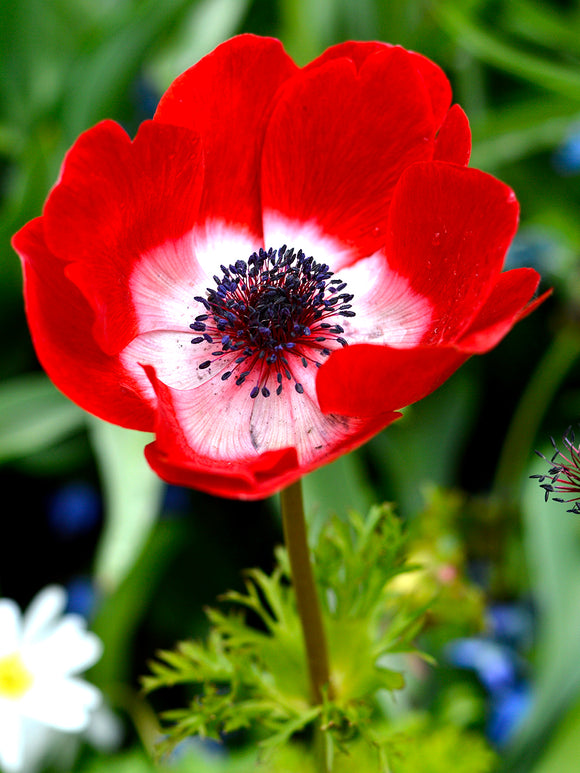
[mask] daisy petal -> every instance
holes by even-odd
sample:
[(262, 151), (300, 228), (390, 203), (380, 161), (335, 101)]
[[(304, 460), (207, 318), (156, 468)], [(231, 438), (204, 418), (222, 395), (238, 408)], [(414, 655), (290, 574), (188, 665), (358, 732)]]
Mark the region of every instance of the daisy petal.
[(54, 625), (63, 612), (66, 606), (67, 596), (66, 591), (61, 586), (49, 585), (37, 594), (28, 607), (24, 615), (23, 636), (23, 643), (27, 645), (42, 639), (51, 633)]
[(75, 615), (66, 615), (44, 638), (26, 643), (23, 654), (27, 667), (34, 673), (50, 672), (54, 675), (66, 675), (82, 671), (91, 666), (99, 659), (102, 653), (102, 643), (96, 635), (86, 630), (86, 624), (83, 618)]
[(15, 711), (11, 701), (5, 701), (0, 699), (0, 769), (6, 773), (22, 773), (25, 754), (23, 731), (23, 724), (19, 712)]
[(29, 690), (20, 702), (20, 710), (23, 716), (59, 730), (73, 732), (85, 729), (90, 719), (90, 712), (98, 706), (102, 698), (100, 691), (92, 685), (77, 679), (65, 679), (53, 680), (49, 678), (36, 681), (33, 688)]

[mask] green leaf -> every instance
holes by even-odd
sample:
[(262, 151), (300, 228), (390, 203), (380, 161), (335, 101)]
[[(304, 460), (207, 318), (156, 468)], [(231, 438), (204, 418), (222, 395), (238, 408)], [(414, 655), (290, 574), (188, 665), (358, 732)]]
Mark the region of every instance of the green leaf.
[(534, 43), (565, 52), (580, 53), (580, 31), (577, 18), (557, 8), (554, 4), (543, 3), (539, 0), (511, 0), (505, 4), (506, 18), (506, 27), (516, 34)]
[(129, 4), (129, 8), (118, 13), (103, 33), (90, 39), (86, 50), (70, 71), (65, 95), (66, 111), (64, 115), (67, 143), (75, 139), (79, 133), (98, 120), (115, 114), (120, 99), (124, 97), (132, 80), (136, 77), (145, 58), (150, 55), (151, 50), (173, 26), (190, 6), (190, 0), (145, 0), (137, 4)]
[(158, 55), (151, 58), (146, 65), (146, 70), (160, 92), (165, 91), (173, 80), (219, 44), (236, 33), (248, 9), (249, 0), (202, 0), (191, 7), (172, 36), (169, 44), (164, 47)]
[[(535, 481), (528, 480), (522, 501), (525, 529), (525, 546), (534, 596), (538, 611), (538, 627), (536, 651), (536, 677), (534, 685), (535, 698), (532, 710), (514, 741), (511, 759), (516, 759), (520, 753), (542, 745), (544, 734), (556, 719), (576, 697), (580, 688), (580, 552), (580, 520), (566, 512), (566, 506), (553, 501), (544, 502), (544, 493)], [(546, 461), (538, 460), (529, 473), (545, 473), (547, 469)], [(551, 451), (546, 449), (546, 454), (550, 457)]]
[(424, 492), (427, 484), (446, 486), (455, 485), (454, 476), (464, 440), (473, 420), (474, 407), (478, 396), (478, 384), (467, 368), (457, 373), (433, 394), (406, 409), (403, 417), (370, 441), (368, 448), (382, 478), (388, 478), (392, 488), (387, 497), (397, 502), (397, 509), (404, 515), (413, 515), (424, 505)]
[(84, 428), (86, 414), (57, 390), (44, 374), (30, 374), (6, 382), (0, 386), (0, 462), (21, 458), (43, 451)]
[(454, 3), (447, 2), (435, 5), (434, 11), (438, 20), (443, 27), (457, 42), (464, 49), (489, 64), (549, 90), (566, 96), (576, 102), (580, 101), (580, 73), (577, 68), (558, 64), (515, 47), (471, 19)]
[(183, 541), (184, 527), (182, 522), (175, 520), (162, 520), (155, 525), (143, 550), (130, 571), (112, 593), (104, 597), (91, 627), (104, 643), (103, 657), (90, 671), (91, 680), (108, 692), (112, 698), (126, 708), (127, 686), (133, 679), (134, 657), (132, 651), (135, 633), (161, 578)]
[(147, 434), (122, 428), (91, 417), (90, 432), (104, 490), (105, 508), (105, 526), (98, 548), (95, 566), (95, 578), (100, 587), (107, 593), (113, 592), (130, 570), (142, 550), (159, 514), (164, 486), (146, 462), (143, 452), (144, 446), (151, 438)]
[(499, 165), (516, 161), (538, 152), (555, 147), (567, 137), (572, 127), (580, 115), (578, 103), (565, 98), (551, 98), (544, 96), (518, 104), (510, 104), (509, 108), (493, 113), (488, 111), (482, 123), (473, 122), (473, 150), (470, 162), (472, 166), (489, 170)]
[(533, 769), (532, 773), (562, 773), (566, 771), (574, 771), (577, 767), (580, 756), (580, 700), (573, 707), (559, 725), (553, 737), (539, 763)]
[(341, 457), (332, 463), (319, 468), (303, 478), (304, 499), (308, 510), (308, 521), (310, 537), (313, 541), (331, 515), (344, 514), (346, 502), (351, 510), (366, 513), (375, 499), (375, 495), (369, 482), (367, 473), (359, 455), (355, 452)]

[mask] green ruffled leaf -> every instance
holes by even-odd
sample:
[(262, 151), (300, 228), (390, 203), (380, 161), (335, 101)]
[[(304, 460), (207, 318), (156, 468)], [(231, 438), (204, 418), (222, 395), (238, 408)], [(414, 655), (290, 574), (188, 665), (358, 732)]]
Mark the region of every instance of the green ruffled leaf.
[[(388, 506), (372, 508), (366, 520), (353, 511), (346, 522), (337, 517), (330, 520), (314, 547), (314, 566), (319, 583), (335, 693), (322, 707), (311, 707), (301, 626), (290, 578), (286, 550), (278, 549), (276, 567), (270, 576), (258, 569), (246, 573), (244, 592), (228, 592), (221, 600), (232, 608), (227, 611), (209, 609), (210, 632), (206, 642), (183, 642), (172, 652), (161, 652), (151, 666), (151, 673), (143, 681), (146, 691), (188, 682), (194, 688), (190, 707), (164, 714), (173, 724), (168, 727), (169, 745), (193, 733), (218, 738), (221, 733), (246, 727), (262, 748), (277, 749), (308, 725), (320, 720), (328, 735), (328, 744), (340, 749), (361, 732), (376, 709), (375, 698), (379, 690), (401, 690), (406, 683), (403, 674), (378, 662), (383, 655), (394, 652), (416, 652), (413, 640), (421, 629), (425, 611), (404, 603), (390, 604), (388, 600), (401, 599), (399, 591), (389, 589), (394, 578), (406, 570), (403, 549), (405, 542), (400, 523)], [(261, 622), (259, 628), (248, 625), (244, 610)]]

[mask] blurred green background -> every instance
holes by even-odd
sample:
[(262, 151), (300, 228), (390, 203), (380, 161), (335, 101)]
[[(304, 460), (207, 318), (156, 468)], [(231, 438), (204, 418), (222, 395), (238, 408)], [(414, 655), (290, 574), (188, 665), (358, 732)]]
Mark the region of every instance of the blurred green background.
[[(131, 134), (152, 111), (172, 79), (229, 36), (245, 31), (277, 36), (300, 65), (344, 39), (379, 39), (417, 50), (443, 66), (453, 85), (454, 99), (467, 110), (473, 133), (472, 164), (512, 185), (521, 204), (521, 228), (508, 257), (508, 266), (530, 265), (542, 272), (542, 289), (554, 288), (553, 296), (489, 355), (469, 361), (446, 385), (360, 451), (311, 475), (305, 483), (312, 528), (347, 504), (364, 512), (373, 501), (392, 500), (404, 518), (412, 521), (430, 483), (466, 492), (458, 530), (471, 573), (484, 592), (491, 626), (478, 637), (480, 658), (468, 663), (450, 659), (441, 674), (481, 696), (484, 709), (473, 719), (500, 751), (499, 770), (545, 773), (577, 770), (580, 751), (580, 521), (561, 505), (547, 503), (528, 475), (546, 469), (534, 455), (580, 416), (580, 64), (580, 3), (576, 0), (469, 0), (452, 2), (361, 0), (0, 0), (0, 478), (3, 497), (0, 545), (0, 593), (26, 604), (39, 588), (53, 581), (68, 586), (72, 608), (86, 613), (106, 644), (106, 654), (92, 674), (118, 713), (124, 736), (117, 749), (83, 746), (74, 770), (150, 770), (141, 751), (152, 719), (138, 693), (138, 681), (155, 649), (206, 630), (202, 608), (227, 588), (240, 587), (240, 570), (249, 566), (272, 567), (272, 548), (281, 538), (276, 502), (236, 503), (162, 485), (148, 469), (140, 453), (147, 438), (94, 421), (57, 393), (39, 369), (28, 335), (22, 303), (20, 266), (9, 244), (12, 233), (40, 212), (66, 151), (80, 132), (106, 117), (118, 120)], [(497, 625), (497, 613), (512, 621), (511, 634)], [(498, 689), (492, 668), (510, 672)]]

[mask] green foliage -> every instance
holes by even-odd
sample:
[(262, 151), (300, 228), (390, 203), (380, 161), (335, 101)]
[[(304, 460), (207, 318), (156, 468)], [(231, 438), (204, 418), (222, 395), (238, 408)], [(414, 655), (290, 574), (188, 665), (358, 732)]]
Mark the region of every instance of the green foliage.
[(84, 428), (86, 414), (79, 408), (67, 399), (55, 388), (44, 374), (31, 374), (9, 380), (0, 385), (0, 463), (10, 461), (42, 452)]
[(428, 606), (427, 617), (427, 629), (431, 635), (430, 644), (434, 644), (433, 637), (440, 641), (481, 631), (484, 624), (485, 599), (482, 590), (467, 578), (467, 555), (461, 529), (467, 506), (466, 496), (457, 491), (430, 487), (423, 492), (427, 502), (424, 507), (414, 518), (409, 526), (408, 561), (419, 566), (411, 575), (401, 577), (398, 581), (398, 586), (405, 590), (417, 606)]
[[(404, 728), (382, 728), (383, 741), (382, 747), (370, 745), (362, 741), (356, 741), (349, 746), (349, 753), (336, 755), (333, 761), (332, 773), (450, 773), (491, 773), (497, 757), (475, 733), (465, 733), (452, 726), (441, 727), (418, 715)], [(185, 748), (174, 758), (154, 765), (144, 754), (134, 751), (112, 757), (107, 764), (108, 773), (297, 773), (318, 773), (316, 763), (306, 748), (300, 742), (277, 749), (266, 757), (255, 751), (234, 752), (227, 755), (211, 754), (195, 746)], [(98, 773), (102, 768), (98, 763), (81, 768), (78, 773)]]
[[(330, 518), (312, 549), (330, 655), (333, 697), (320, 706), (310, 706), (307, 672), (300, 625), (285, 549), (278, 548), (276, 567), (270, 576), (258, 569), (246, 572), (244, 593), (232, 591), (221, 597), (228, 611), (209, 609), (210, 631), (206, 641), (185, 641), (174, 650), (160, 652), (143, 681), (146, 691), (179, 685), (192, 685), (194, 694), (187, 708), (166, 712), (168, 740), (162, 747), (165, 751), (192, 734), (219, 739), (222, 734), (246, 729), (262, 750), (277, 755), (290, 739), (316, 727), (324, 732), (329, 755), (354, 754), (353, 748), (369, 748), (356, 753), (381, 759), (393, 745), (395, 757), (401, 757), (399, 741), (376, 733), (373, 722), (381, 716), (376, 694), (381, 690), (398, 691), (406, 687), (403, 669), (386, 667), (384, 660), (398, 654), (428, 658), (417, 651), (415, 641), (428, 618), (427, 609), (440, 590), (429, 585), (418, 604), (416, 590), (423, 582), (423, 574), (413, 580), (410, 592), (404, 581), (420, 570), (407, 561), (407, 538), (390, 505), (373, 507), (366, 519), (352, 511), (347, 519)], [(441, 498), (428, 511), (431, 517), (446, 502)], [(413, 762), (401, 762), (401, 773), (416, 769)], [(422, 537), (436, 527), (427, 520)]]
[(393, 736), (387, 743), (389, 754), (389, 765), (392, 773), (445, 773), (451, 770), (455, 773), (486, 773), (492, 770), (496, 761), (495, 755), (477, 734), (463, 732), (453, 725), (437, 726), (428, 721), (420, 720), (411, 730)]
[[(504, 449), (492, 492), (501, 499), (507, 490), (516, 502), (504, 520), (484, 521), (471, 552), (484, 557), (491, 576), (511, 579), (485, 588), (492, 601), (499, 584), (502, 599), (515, 599), (522, 590), (538, 611), (537, 629), (529, 666), (535, 689), (535, 707), (502, 757), (508, 773), (560, 773), (576, 766), (580, 680), (578, 665), (578, 524), (531, 485), (520, 503), (519, 494), (536, 438), (560, 433), (578, 414), (578, 329), (580, 232), (578, 172), (555, 168), (554, 151), (579, 128), (580, 2), (536, 0), (390, 0), (279, 0), (0, 0), (0, 192), (0, 307), (4, 332), (0, 378), (0, 456), (6, 499), (27, 515), (32, 539), (45, 527), (39, 502), (68, 476), (92, 477), (96, 459), (106, 499), (103, 538), (95, 552), (47, 540), (43, 552), (53, 556), (50, 577), (22, 558), (19, 517), (4, 517), (2, 589), (21, 584), (26, 597), (50, 580), (66, 582), (81, 570), (107, 589), (94, 625), (106, 644), (104, 657), (91, 676), (111, 697), (131, 694), (133, 675), (143, 670), (141, 658), (176, 629), (198, 632), (206, 622), (197, 610), (209, 589), (228, 587), (239, 565), (261, 560), (256, 545), (269, 552), (272, 532), (248, 522), (244, 539), (206, 529), (207, 523), (240, 523), (243, 507), (193, 495), (188, 519), (158, 521), (158, 491), (143, 503), (149, 486), (138, 441), (123, 443), (123, 460), (112, 460), (106, 429), (86, 433), (86, 418), (39, 374), (22, 313), (21, 273), (8, 239), (26, 220), (39, 214), (65, 152), (79, 132), (104, 116), (121, 121), (132, 134), (146, 113), (136, 92), (143, 81), (154, 94), (221, 40), (242, 30), (277, 36), (301, 64), (346, 38), (379, 39), (406, 46), (433, 58), (450, 76), (456, 101), (468, 112), (473, 134), (472, 165), (497, 175), (513, 187), (521, 203), (520, 247), (554, 290), (554, 297), (491, 354), (468, 362), (443, 388), (407, 411), (405, 417), (364, 448), (309, 476), (305, 484), (315, 535), (345, 502), (364, 513), (371, 502), (390, 498), (409, 519), (420, 509), (425, 482), (485, 492), (491, 482), (502, 444)], [(434, 654), (447, 638), (474, 630), (481, 622), (483, 593), (465, 579), (466, 551), (459, 533), (464, 504), (459, 496), (435, 493), (410, 527), (395, 575), (384, 588), (374, 564), (389, 556), (373, 554), (355, 525), (335, 523), (316, 544), (336, 681), (341, 685), (335, 701), (308, 724), (340, 720), (382, 678), (395, 694), (399, 713), (406, 714), (414, 660), (388, 649), (421, 625), (415, 644)], [(249, 573), (246, 590), (229, 601), (239, 612), (212, 611), (209, 643), (194, 645), (194, 657), (230, 667), (212, 699), (229, 722), (222, 686), (248, 705), (247, 739), (263, 741), (291, 728), (307, 714), (302, 652), (291, 595), (275, 610), (273, 602), (288, 591), (285, 555), (279, 552), (278, 577)], [(392, 721), (373, 745), (358, 731), (347, 742), (349, 755), (335, 754), (335, 772), (376, 770), (380, 745), (387, 749), (390, 772), (484, 770), (490, 753), (454, 728), (460, 700), (455, 698), (443, 718), (404, 729)], [(193, 750), (170, 767), (178, 773), (248, 773), (256, 768), (254, 748), (220, 759)], [(96, 753), (78, 770), (143, 773), (159, 769), (130, 737), (126, 753)], [(268, 773), (313, 770), (303, 748), (296, 742), (270, 750)], [(338, 556), (343, 543), (359, 545), (359, 557), (342, 568)], [(514, 571), (505, 549), (506, 532), (523, 554)], [(360, 598), (341, 584), (342, 573), (355, 580), (358, 565)], [(386, 672), (362, 662), (368, 652), (394, 669)], [(370, 698), (365, 704), (375, 727), (382, 711)], [(198, 701), (204, 700), (203, 681), (192, 682)], [(261, 736), (257, 726), (266, 715), (271, 725)], [(430, 705), (424, 695), (411, 694), (419, 707)], [(160, 659), (168, 678), (180, 672)], [(275, 664), (285, 658), (286, 684)], [(403, 667), (408, 687), (396, 689)], [(220, 624), (219, 649), (210, 642)], [(193, 669), (192, 658), (183, 656), (183, 669)], [(533, 367), (537, 371), (520, 402)], [(139, 725), (128, 711), (128, 725)]]
[(103, 591), (111, 594), (126, 576), (138, 557), (153, 527), (160, 510), (163, 490), (163, 483), (153, 472), (145, 460), (143, 448), (152, 438), (149, 434), (130, 430), (90, 417), (89, 426), (92, 441), (102, 481), (102, 486), (106, 499), (107, 519), (95, 561), (95, 579)]

